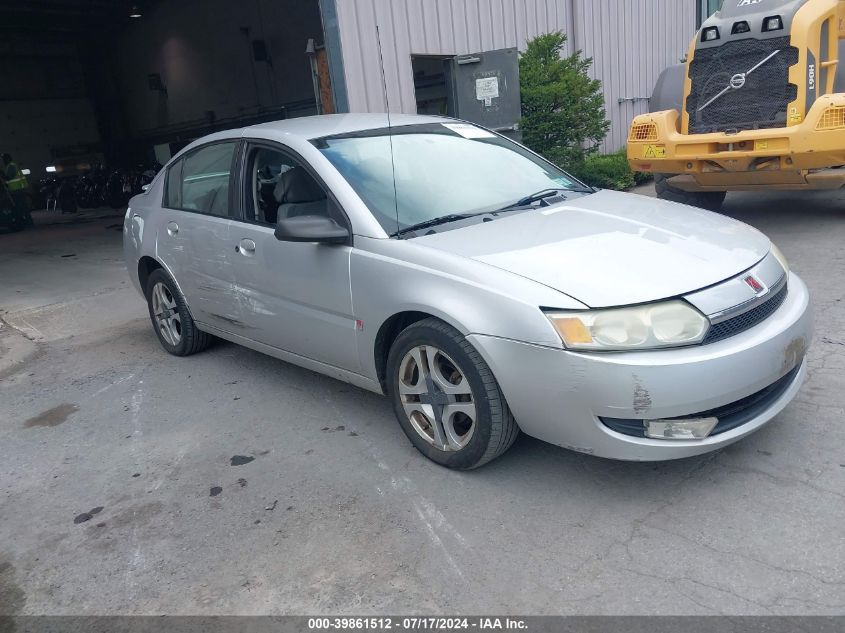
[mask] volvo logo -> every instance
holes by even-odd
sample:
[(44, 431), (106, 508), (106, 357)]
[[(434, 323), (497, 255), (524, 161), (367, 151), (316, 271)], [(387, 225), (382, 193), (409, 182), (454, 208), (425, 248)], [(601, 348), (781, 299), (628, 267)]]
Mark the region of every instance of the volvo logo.
[(735, 89), (739, 89), (743, 88), (746, 82), (746, 73), (738, 73), (731, 78), (730, 83), (731, 88)]

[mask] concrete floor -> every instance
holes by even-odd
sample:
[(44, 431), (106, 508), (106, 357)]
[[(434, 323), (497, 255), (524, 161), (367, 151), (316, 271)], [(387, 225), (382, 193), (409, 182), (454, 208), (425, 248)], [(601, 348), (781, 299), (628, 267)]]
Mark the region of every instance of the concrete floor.
[(121, 263), (119, 219), (107, 218), (60, 226), (41, 226), (19, 235), (0, 235), (0, 316), (8, 323), (0, 331), (0, 614), (520, 613), (527, 614), (845, 614), (845, 280), (845, 194), (731, 194), (724, 211), (764, 230), (777, 242), (813, 290), (818, 335), (810, 352), (811, 374), (797, 399), (767, 428), (729, 449), (704, 457), (664, 464), (615, 463), (569, 452), (523, 437), (505, 457), (474, 473), (449, 472), (426, 461), (408, 444), (384, 399), (230, 344), (218, 344), (202, 355), (180, 360), (162, 352)]

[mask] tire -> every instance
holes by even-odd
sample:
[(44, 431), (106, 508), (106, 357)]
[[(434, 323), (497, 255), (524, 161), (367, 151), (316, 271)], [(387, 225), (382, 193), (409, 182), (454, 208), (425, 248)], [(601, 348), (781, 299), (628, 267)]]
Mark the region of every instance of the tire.
[(655, 174), (655, 188), (658, 198), (665, 200), (697, 207), (712, 211), (719, 211), (725, 199), (727, 192), (687, 192), (676, 188), (669, 185), (668, 180), (673, 175), (659, 174)]
[[(478, 352), (457, 330), (437, 319), (430, 318), (411, 325), (400, 333), (390, 349), (387, 365), (387, 388), (399, 423), (412, 444), (429, 459), (450, 469), (467, 470), (477, 468), (500, 456), (510, 448), (519, 434), (519, 428), (510, 411), (499, 386), (489, 367)], [(420, 362), (427, 378), (420, 377)], [(452, 393), (445, 393), (439, 386), (444, 385)], [(444, 425), (443, 414), (448, 416)]]
[[(163, 348), (169, 353), (176, 356), (188, 356), (205, 350), (211, 344), (212, 336), (199, 330), (191, 316), (184, 298), (171, 278), (162, 268), (152, 271), (148, 279), (145, 292), (150, 316), (153, 328)], [(163, 325), (161, 318), (157, 316), (157, 312), (165, 315)]]

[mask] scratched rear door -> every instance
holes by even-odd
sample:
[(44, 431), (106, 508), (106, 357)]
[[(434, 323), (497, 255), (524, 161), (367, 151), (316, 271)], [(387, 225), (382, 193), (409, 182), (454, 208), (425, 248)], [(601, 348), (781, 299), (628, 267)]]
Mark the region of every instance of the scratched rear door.
[(232, 189), (233, 167), (238, 150), (239, 141), (226, 141), (208, 144), (191, 151), (169, 168), (162, 212), (164, 220), (158, 235), (157, 246), (159, 257), (167, 264), (186, 298), (193, 317), (196, 321), (231, 331), (238, 322), (239, 314), (233, 291), (234, 281), (230, 243), (231, 218), (235, 206), (232, 202)]

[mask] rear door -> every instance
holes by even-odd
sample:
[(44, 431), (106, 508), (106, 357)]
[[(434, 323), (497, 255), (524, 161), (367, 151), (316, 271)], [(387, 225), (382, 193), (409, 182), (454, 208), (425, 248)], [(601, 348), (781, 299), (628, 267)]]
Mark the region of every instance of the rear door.
[(247, 331), (245, 335), (258, 342), (320, 362), (354, 372), (359, 372), (355, 320), (353, 315), (350, 283), (350, 246), (284, 242), (275, 239), (275, 223), (280, 216), (329, 214), (337, 221), (348, 226), (348, 221), (335, 200), (309, 167), (294, 153), (275, 143), (251, 142), (244, 149), (239, 197), (243, 207), (242, 217), (232, 222), (228, 250), (232, 253), (237, 302), (240, 307), (240, 319)]
[(239, 140), (211, 143), (191, 151), (168, 168), (163, 205), (163, 212), (167, 220), (160, 230), (157, 243), (159, 257), (169, 268), (186, 298), (194, 320), (236, 333), (240, 327), (233, 292), (232, 251), (229, 247), (232, 216), (236, 207), (233, 203), (233, 169), (239, 150)]

